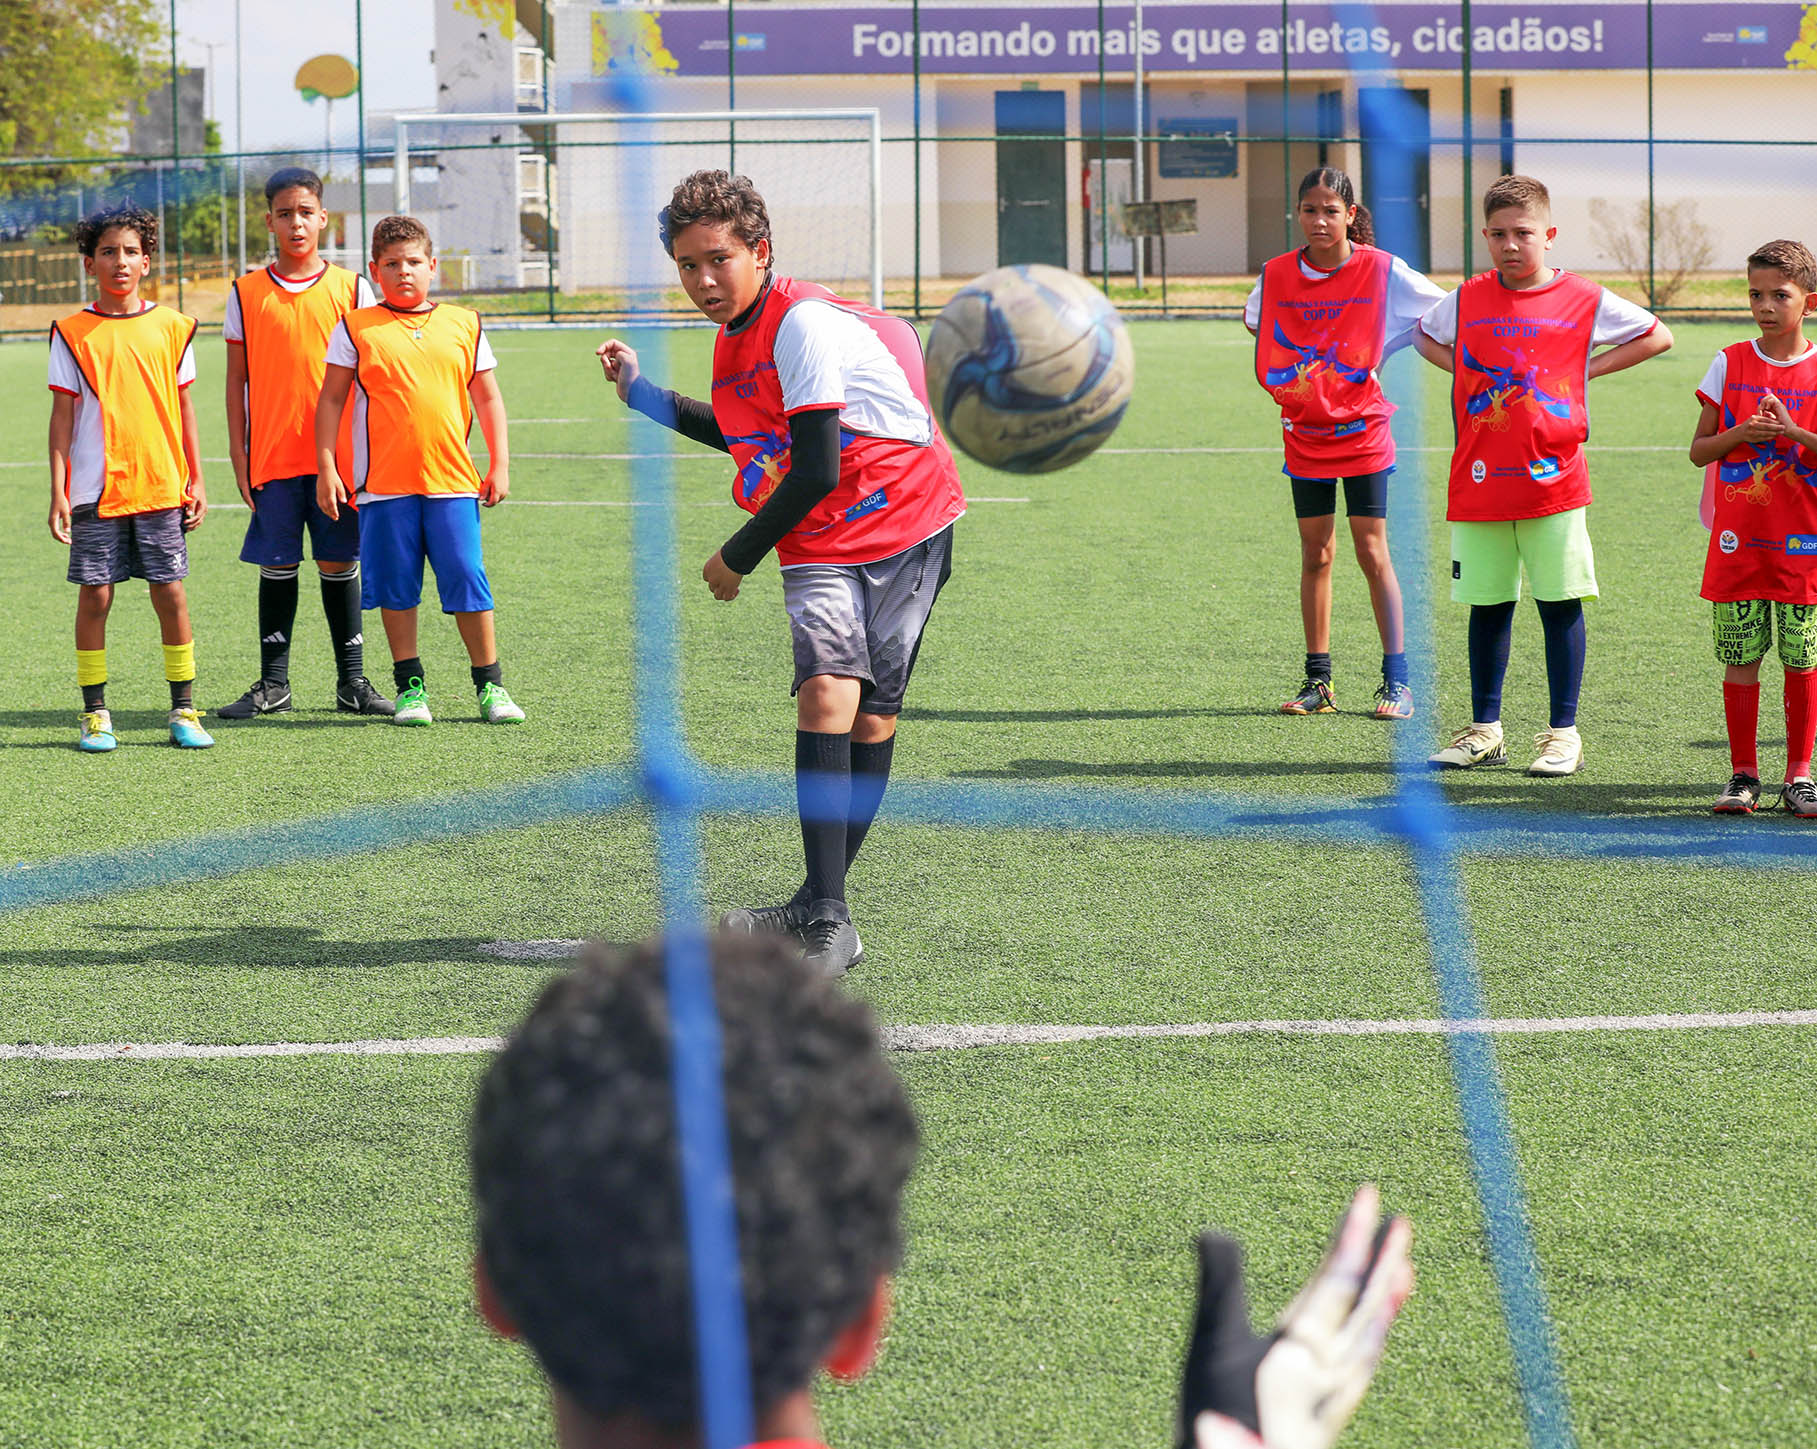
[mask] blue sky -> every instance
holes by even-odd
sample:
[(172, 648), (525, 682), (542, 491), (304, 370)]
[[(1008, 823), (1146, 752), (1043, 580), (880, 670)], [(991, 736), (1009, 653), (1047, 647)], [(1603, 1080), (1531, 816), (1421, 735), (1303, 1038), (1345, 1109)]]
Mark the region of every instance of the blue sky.
[[(321, 144), (325, 117), (323, 102), (305, 103), (293, 85), (296, 70), (306, 60), (323, 52), (355, 57), (355, 0), (238, 0), (241, 15), (245, 140), (247, 150)], [(368, 110), (433, 109), (435, 100), (433, 0), (363, 0)], [(220, 122), (225, 149), (235, 148), (234, 65), (235, 0), (177, 0), (178, 54), (183, 64), (206, 67), (210, 54), (203, 42), (214, 42), (212, 114)], [(335, 104), (332, 120), (336, 144), (352, 144), (356, 136), (356, 107), (351, 99)]]

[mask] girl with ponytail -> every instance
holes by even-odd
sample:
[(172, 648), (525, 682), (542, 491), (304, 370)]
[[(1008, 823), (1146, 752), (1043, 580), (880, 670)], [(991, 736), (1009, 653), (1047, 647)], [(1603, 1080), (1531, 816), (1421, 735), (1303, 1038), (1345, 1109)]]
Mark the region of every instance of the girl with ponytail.
[(1285, 457), (1301, 544), (1300, 600), (1306, 644), (1304, 683), (1279, 709), (1288, 715), (1335, 712), (1330, 653), (1331, 590), (1337, 484), (1342, 479), (1352, 540), (1368, 584), (1383, 651), (1382, 682), (1375, 695), (1374, 717), (1405, 720), (1414, 713), (1404, 654), (1401, 597), (1387, 542), (1387, 484), (1396, 462), (1389, 420), (1394, 409), (1383, 393), (1376, 372), (1385, 355), (1408, 342), (1419, 318), (1445, 294), (1399, 258), (1375, 247), (1372, 218), (1356, 199), (1354, 183), (1342, 170), (1325, 166), (1308, 173), (1299, 184), (1295, 214), (1306, 245), (1267, 262), (1245, 306), (1245, 324), (1256, 337), (1256, 379), (1281, 408)]

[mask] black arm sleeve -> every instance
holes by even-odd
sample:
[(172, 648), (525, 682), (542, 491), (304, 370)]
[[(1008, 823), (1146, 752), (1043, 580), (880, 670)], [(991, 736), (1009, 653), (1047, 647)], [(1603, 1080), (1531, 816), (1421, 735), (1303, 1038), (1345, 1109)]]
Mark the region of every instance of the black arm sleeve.
[(804, 409), (790, 417), (790, 469), (758, 512), (720, 549), (723, 562), (738, 574), (749, 574), (782, 537), (802, 522), (816, 505), (832, 493), (838, 483), (840, 446), (839, 407)]
[(651, 419), (691, 440), (729, 453), (729, 447), (718, 426), (710, 404), (682, 396), (672, 391), (659, 388), (640, 375), (631, 385), (627, 405)]

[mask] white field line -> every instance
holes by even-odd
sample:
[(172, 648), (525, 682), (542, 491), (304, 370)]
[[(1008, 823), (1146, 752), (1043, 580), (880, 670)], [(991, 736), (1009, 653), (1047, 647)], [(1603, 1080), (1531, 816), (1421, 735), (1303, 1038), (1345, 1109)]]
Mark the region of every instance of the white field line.
[[(1280, 1035), (1301, 1036), (1437, 1036), (1466, 1034), (1521, 1035), (1633, 1031), (1684, 1031), (1761, 1026), (1817, 1026), (1817, 1010), (1495, 1019), (1452, 1020), (1416, 1019), (1255, 1020), (1212, 1023), (1135, 1025), (909, 1025), (882, 1028), (884, 1049), (896, 1052), (924, 1052), (989, 1047), (1064, 1045), (1083, 1041)], [(485, 1054), (501, 1048), (501, 1037), (445, 1037), (314, 1043), (206, 1044), (180, 1042), (56, 1045), (0, 1045), (0, 1061), (80, 1062), (242, 1059), (337, 1055), (358, 1056), (429, 1056)]]

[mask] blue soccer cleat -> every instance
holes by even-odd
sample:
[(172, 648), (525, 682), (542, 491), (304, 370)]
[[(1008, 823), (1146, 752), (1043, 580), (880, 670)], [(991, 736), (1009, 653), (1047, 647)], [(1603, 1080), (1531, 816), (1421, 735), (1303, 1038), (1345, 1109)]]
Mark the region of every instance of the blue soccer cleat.
[(171, 709), (168, 719), (171, 743), (179, 748), (198, 749), (210, 748), (215, 742), (212, 737), (202, 728), (198, 711), (191, 707)]
[(117, 739), (112, 729), (110, 713), (104, 708), (80, 714), (81, 733), (78, 746), (82, 752), (97, 753), (113, 751), (117, 746)]

